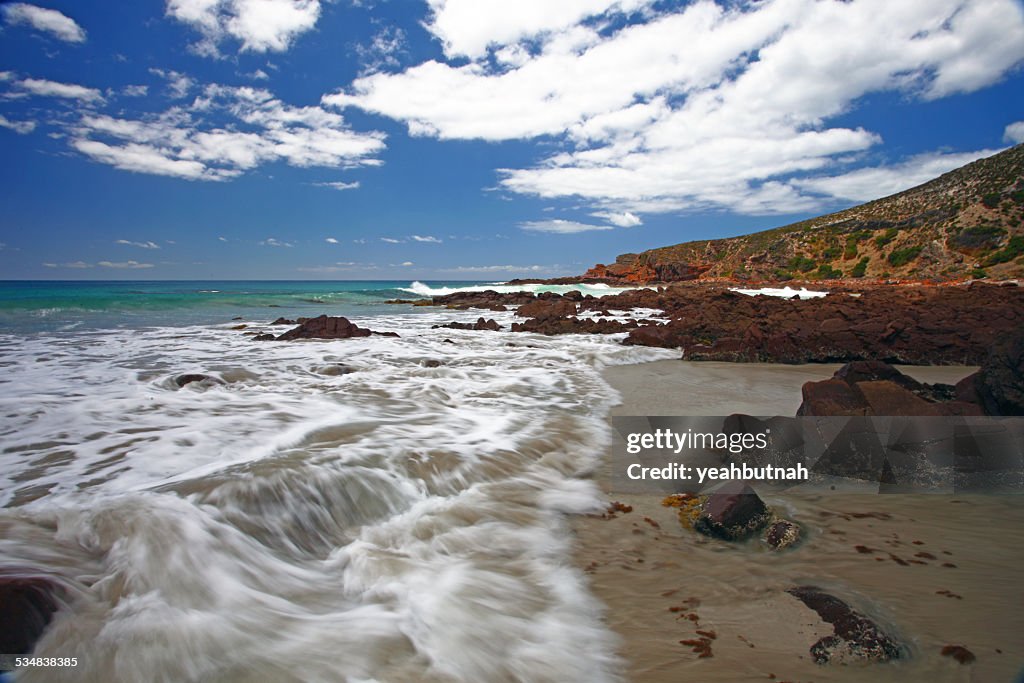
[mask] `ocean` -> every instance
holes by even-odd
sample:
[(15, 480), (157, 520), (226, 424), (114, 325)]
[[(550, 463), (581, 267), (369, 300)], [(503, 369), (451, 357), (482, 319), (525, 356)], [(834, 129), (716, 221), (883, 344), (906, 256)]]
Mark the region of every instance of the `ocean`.
[[(604, 366), (678, 357), (675, 351), (621, 346), (621, 336), (507, 334), (513, 312), (460, 311), (383, 302), (468, 289), (510, 289), (483, 282), (4, 282), (0, 290), (0, 576), (43, 576), (62, 587), (64, 605), (35, 649), (37, 657), (77, 657), (77, 666), (58, 675), (82, 681), (614, 681), (622, 674), (614, 635), (601, 620), (603, 609), (572, 562), (568, 514), (599, 511), (605, 501), (590, 478), (611, 439), (606, 415), (619, 396), (599, 375)], [(328, 341), (252, 342), (251, 333), (269, 330), (272, 319), (323, 314), (345, 315), (361, 326), (401, 335)], [(481, 314), (505, 326), (502, 332), (431, 329), (439, 323), (475, 321)], [(54, 680), (55, 671), (24, 671), (19, 681)], [(211, 378), (179, 387), (174, 378), (193, 372)], [(605, 294), (615, 290), (591, 286), (586, 293)]]

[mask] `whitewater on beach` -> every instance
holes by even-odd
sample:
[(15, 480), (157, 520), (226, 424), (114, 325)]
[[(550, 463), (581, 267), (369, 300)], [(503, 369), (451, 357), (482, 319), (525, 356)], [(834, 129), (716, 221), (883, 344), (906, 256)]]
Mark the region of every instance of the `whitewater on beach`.
[[(240, 294), (221, 282), (193, 286), (192, 301), (218, 296), (218, 304), (135, 306), (123, 317), (112, 303), (99, 308), (99, 284), (89, 306), (6, 305), (0, 341), (0, 445), (0, 575), (43, 576), (63, 587), (65, 604), (34, 651), (40, 657), (77, 657), (73, 678), (81, 681), (195, 680), (246, 681), (611, 681), (621, 676), (615, 640), (580, 570), (573, 567), (567, 514), (600, 511), (607, 502), (587, 476), (597, 467), (611, 436), (604, 416), (618, 396), (600, 377), (604, 366), (676, 357), (676, 352), (619, 345), (620, 335), (547, 337), (430, 328), (437, 323), (474, 321), (480, 312), (366, 304), (395, 292), (387, 286), (372, 297), (352, 292), (349, 301), (287, 305), (286, 298), (330, 298), (330, 292)], [(253, 342), (246, 332), (263, 330), (277, 314), (294, 315), (309, 308), (352, 317), (359, 325), (401, 335), (329, 341)], [(186, 321), (219, 316), (218, 323), (165, 325), (173, 314)], [(19, 680), (52, 680), (53, 671), (22, 671)], [(175, 377), (203, 373), (210, 379), (178, 386)], [(507, 328), (513, 313), (488, 314)], [(121, 328), (101, 325), (116, 317)]]

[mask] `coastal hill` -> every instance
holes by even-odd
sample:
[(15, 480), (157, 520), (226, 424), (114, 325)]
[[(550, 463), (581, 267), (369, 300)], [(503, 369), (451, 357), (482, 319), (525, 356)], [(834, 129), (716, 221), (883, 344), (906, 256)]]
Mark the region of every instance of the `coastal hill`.
[(765, 231), (726, 239), (692, 241), (633, 254), (621, 254), (612, 265), (597, 264), (578, 279), (620, 283), (642, 283), (721, 278), (757, 281), (773, 281), (858, 278), (944, 281), (986, 277), (996, 279), (1024, 277), (1024, 145), (1018, 145), (993, 156), (969, 164), (909, 190), (834, 213)]

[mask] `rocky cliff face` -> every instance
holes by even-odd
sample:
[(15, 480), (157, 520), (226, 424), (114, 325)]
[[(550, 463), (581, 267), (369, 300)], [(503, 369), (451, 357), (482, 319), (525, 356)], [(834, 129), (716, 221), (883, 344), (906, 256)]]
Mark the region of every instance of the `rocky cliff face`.
[(974, 162), (910, 190), (849, 209), (767, 231), (727, 239), (694, 241), (618, 257), (613, 265), (598, 264), (582, 276), (587, 279), (595, 278), (624, 283), (672, 282), (723, 276), (739, 280), (784, 281), (792, 279), (883, 278), (926, 280), (956, 280), (970, 278), (1014, 278), (1024, 276), (1024, 145), (1019, 145), (991, 157)]

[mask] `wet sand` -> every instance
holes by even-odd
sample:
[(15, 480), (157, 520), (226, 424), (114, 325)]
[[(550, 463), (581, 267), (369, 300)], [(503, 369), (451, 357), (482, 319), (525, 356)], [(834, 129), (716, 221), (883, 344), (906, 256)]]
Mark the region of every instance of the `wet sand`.
[[(577, 563), (589, 576), (593, 593), (607, 605), (606, 620), (619, 637), (629, 681), (803, 681), (1015, 681), (1024, 667), (1021, 568), (1024, 564), (1024, 500), (1014, 496), (816, 494), (763, 496), (768, 504), (803, 526), (804, 540), (794, 551), (771, 553), (756, 540), (741, 544), (722, 543), (680, 527), (675, 510), (660, 506), (660, 496), (607, 493), (634, 508), (610, 518), (576, 517)], [(806, 381), (828, 378), (839, 366), (793, 366), (661, 361), (606, 369), (605, 378), (624, 398), (612, 415), (794, 414), (800, 402), (800, 386)], [(833, 629), (784, 590), (809, 583), (827, 590), (869, 616), (908, 647), (905, 659), (890, 663), (814, 664), (808, 648)], [(913, 368), (902, 370), (923, 382), (955, 382), (974, 368)], [(940, 654), (945, 645), (963, 645), (978, 658), (967, 666)], [(710, 656), (700, 657), (701, 637), (710, 642)], [(597, 474), (607, 491), (608, 469)]]

